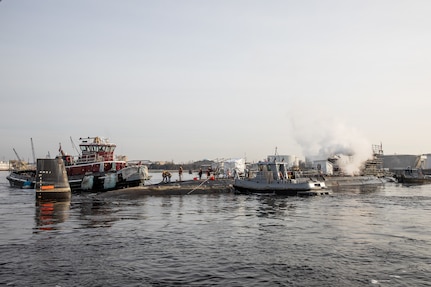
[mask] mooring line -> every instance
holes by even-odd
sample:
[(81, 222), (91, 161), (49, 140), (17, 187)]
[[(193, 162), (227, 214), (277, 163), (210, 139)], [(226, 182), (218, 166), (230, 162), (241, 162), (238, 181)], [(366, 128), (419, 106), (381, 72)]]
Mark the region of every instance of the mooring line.
[(207, 181), (211, 178), (210, 177), (208, 178), (196, 187), (186, 194), (188, 195), (192, 193), (193, 191), (197, 189)]

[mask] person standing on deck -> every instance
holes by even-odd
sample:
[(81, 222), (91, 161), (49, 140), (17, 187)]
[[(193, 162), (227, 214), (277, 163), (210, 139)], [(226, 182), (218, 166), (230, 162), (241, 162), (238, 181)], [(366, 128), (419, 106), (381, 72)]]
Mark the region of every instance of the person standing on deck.
[(198, 173), (199, 177), (199, 180), (201, 180), (202, 176), (203, 173), (202, 168), (200, 168)]
[(166, 175), (166, 171), (163, 171), (162, 174), (162, 182), (165, 183), (166, 183), (167, 178)]
[(181, 182), (182, 181), (182, 177), (183, 169), (181, 165), (179, 168), (179, 172), (178, 170), (179, 174), (179, 181)]

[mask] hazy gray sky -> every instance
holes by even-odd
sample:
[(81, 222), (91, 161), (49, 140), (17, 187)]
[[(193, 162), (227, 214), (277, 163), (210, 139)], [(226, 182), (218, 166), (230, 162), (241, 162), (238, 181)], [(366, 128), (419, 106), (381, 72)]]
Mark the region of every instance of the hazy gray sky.
[(72, 1), (44, 0), (2, 0), (0, 4), (0, 60), (1, 126), (0, 160), (14, 159), (13, 147), (25, 159), (31, 159), (30, 137), (34, 142), (37, 158), (57, 154), (60, 141), (65, 150), (72, 154), (71, 136), (77, 145), (79, 137), (96, 136), (107, 137), (118, 145), (117, 154), (127, 155), (129, 159), (170, 160), (185, 162), (192, 160), (239, 157), (255, 160), (263, 159), (277, 147), (279, 153), (301, 156), (339, 148), (371, 150), (371, 145), (382, 142), (385, 154), (418, 154), (431, 152), (430, 116), (431, 102), (431, 1), (362, 0), (358, 1), (271, 1), (223, 1), (146, 1), (76, 0)]

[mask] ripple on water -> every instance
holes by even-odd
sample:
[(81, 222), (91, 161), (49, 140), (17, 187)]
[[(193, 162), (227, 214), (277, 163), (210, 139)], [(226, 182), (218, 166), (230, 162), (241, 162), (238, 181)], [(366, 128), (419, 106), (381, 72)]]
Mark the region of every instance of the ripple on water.
[(47, 210), (41, 210), (27, 193), (19, 192), (11, 196), (1, 196), (12, 192), (0, 186), (1, 207), (0, 238), (0, 284), (14, 286), (254, 286), (426, 286), (430, 271), (431, 261), (429, 218), (430, 190), (423, 187), (414, 189), (396, 185), (385, 188), (336, 190), (331, 196), (306, 198), (248, 195), (233, 195), (147, 196), (132, 201), (118, 198), (100, 198), (96, 195), (81, 195), (73, 197), (69, 206), (47, 206)]

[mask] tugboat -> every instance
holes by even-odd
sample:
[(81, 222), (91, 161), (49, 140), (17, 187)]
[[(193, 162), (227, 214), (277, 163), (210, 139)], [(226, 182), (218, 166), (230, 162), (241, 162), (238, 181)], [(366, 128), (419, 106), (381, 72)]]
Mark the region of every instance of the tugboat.
[(60, 156), (64, 161), (70, 187), (72, 191), (103, 191), (143, 185), (145, 180), (149, 180), (148, 169), (145, 165), (138, 164), (134, 165), (127, 165), (126, 161), (114, 159), (114, 151), (117, 145), (110, 142), (106, 139), (97, 136), (95, 137), (80, 138), (81, 142), (79, 145), (81, 154), (76, 158), (65, 153), (60, 146)]

